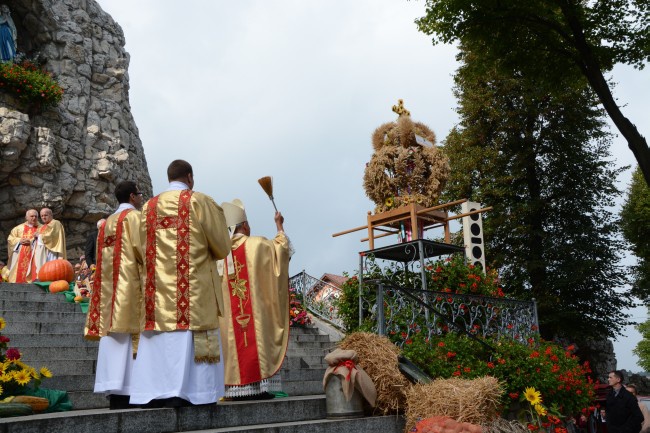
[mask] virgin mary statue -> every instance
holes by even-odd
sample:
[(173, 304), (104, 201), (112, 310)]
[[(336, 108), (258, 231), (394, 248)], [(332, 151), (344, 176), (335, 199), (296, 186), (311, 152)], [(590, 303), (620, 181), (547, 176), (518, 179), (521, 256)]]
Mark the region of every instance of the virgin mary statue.
[(0, 5), (0, 61), (11, 61), (16, 57), (17, 37), (17, 31), (14, 23), (11, 17), (10, 11), (6, 4)]

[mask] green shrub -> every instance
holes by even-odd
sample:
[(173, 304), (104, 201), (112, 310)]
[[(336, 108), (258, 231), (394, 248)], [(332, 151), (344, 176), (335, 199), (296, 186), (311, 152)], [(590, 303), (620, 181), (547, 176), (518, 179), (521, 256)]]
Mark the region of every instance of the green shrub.
[(38, 109), (44, 109), (58, 105), (62, 98), (63, 90), (56, 81), (52, 78), (51, 74), (28, 60), (24, 60), (16, 64), (9, 62), (0, 62), (0, 89), (7, 92)]

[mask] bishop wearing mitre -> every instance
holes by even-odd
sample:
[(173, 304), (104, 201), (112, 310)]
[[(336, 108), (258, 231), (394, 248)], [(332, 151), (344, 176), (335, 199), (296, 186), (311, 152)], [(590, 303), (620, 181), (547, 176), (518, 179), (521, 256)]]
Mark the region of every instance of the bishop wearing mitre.
[(232, 238), (232, 252), (219, 267), (223, 273), (222, 285), (225, 311), (220, 323), (223, 348), (225, 377), (225, 397), (232, 400), (273, 398), (273, 393), (282, 390), (278, 373), (286, 352), (289, 330), (288, 272), (290, 256), (290, 242), (283, 229), (284, 218), (279, 211), (275, 213), (275, 221), (278, 232), (273, 240), (257, 236), (250, 236), (250, 228), (243, 203), (237, 199), (222, 204), (228, 227), (234, 231)]

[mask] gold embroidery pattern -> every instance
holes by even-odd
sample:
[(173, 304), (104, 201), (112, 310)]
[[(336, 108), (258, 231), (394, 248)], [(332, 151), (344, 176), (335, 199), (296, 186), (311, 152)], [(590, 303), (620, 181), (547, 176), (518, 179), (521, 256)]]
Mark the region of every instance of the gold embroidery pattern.
[(250, 314), (244, 314), (244, 306), (247, 301), (248, 303), (249, 295), (246, 285), (246, 280), (240, 278), (240, 272), (243, 266), (237, 259), (236, 257), (233, 257), (233, 261), (235, 270), (235, 275), (233, 281), (231, 281), (232, 295), (239, 299), (239, 308), (240, 314), (235, 319), (242, 329), (244, 337), (244, 346), (247, 347), (247, 327), (250, 320)]

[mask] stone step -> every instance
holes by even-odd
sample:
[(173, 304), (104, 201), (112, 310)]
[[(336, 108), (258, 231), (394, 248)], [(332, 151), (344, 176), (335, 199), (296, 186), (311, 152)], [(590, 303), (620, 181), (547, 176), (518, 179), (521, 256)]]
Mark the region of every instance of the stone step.
[(4, 334), (11, 339), (9, 346), (13, 347), (23, 348), (32, 347), (97, 347), (98, 343), (95, 341), (86, 340), (81, 333), (77, 332), (76, 334), (60, 334), (56, 333), (48, 334), (34, 334), (30, 335), (24, 334)]
[(75, 307), (74, 312), (42, 312), (25, 309), (26, 310), (7, 310), (1, 311), (2, 316), (8, 324), (11, 324), (19, 322), (45, 322), (49, 323), (54, 322), (67, 322), (71, 324), (81, 324), (85, 323), (86, 314), (81, 312), (78, 306), (71, 304), (68, 305)]
[(228, 432), (251, 433), (350, 433), (366, 432), (387, 433), (403, 433), (405, 426), (405, 422), (402, 417), (390, 416), (376, 416), (351, 419), (326, 419), (279, 423), (263, 424), (202, 430), (184, 431), (186, 433), (217, 433)]
[(322, 356), (303, 356), (301, 357), (289, 357), (285, 359), (285, 368), (289, 369), (312, 368), (326, 368), (327, 366)]
[(253, 402), (223, 402), (213, 405), (180, 408), (111, 410), (103, 409), (85, 410), (0, 419), (0, 431), (5, 432), (37, 433), (46, 432), (84, 433), (114, 432), (119, 433), (134, 432), (143, 433), (176, 432), (235, 427), (245, 423), (251, 425), (266, 423), (281, 423), (321, 419), (325, 417), (325, 398), (323, 394), (316, 396), (291, 397)]
[(20, 348), (20, 350), (26, 363), (29, 360), (68, 359), (73, 360), (96, 360), (97, 356), (97, 347), (83, 346), (78, 346), (74, 347), (34, 347)]
[(104, 394), (95, 393), (91, 390), (81, 391), (69, 391), (68, 395), (75, 411), (80, 410), (108, 408), (110, 403)]
[(34, 312), (62, 312), (73, 313), (80, 310), (80, 307), (74, 303), (67, 302), (63, 299), (52, 299), (54, 300), (41, 301), (37, 302), (31, 301), (5, 300), (0, 300), (0, 311), (9, 311), (28, 310)]
[(69, 392), (76, 391), (91, 391), (94, 389), (95, 375), (93, 372), (80, 372), (76, 374), (53, 375), (53, 377), (43, 381), (43, 386), (47, 388), (54, 389), (65, 390)]
[(289, 382), (289, 381), (282, 383), (282, 390), (290, 396), (310, 396), (323, 394), (322, 376), (320, 380), (307, 380), (295, 382), (293, 381)]
[(20, 321), (14, 320), (7, 323), (7, 327), (2, 332), (7, 336), (24, 334), (28, 335), (45, 334), (61, 334), (82, 335), (85, 322), (85, 315), (84, 320), (71, 322), (71, 321), (50, 322), (30, 321)]
[(325, 368), (307, 368), (305, 369), (281, 369), (279, 373), (283, 384), (290, 381), (309, 381), (318, 380), (322, 381), (325, 373)]
[(35, 359), (25, 360), (26, 363), (30, 365), (34, 364), (39, 366), (44, 365), (53, 373), (54, 377), (61, 375), (90, 374), (94, 375), (96, 371), (96, 358), (88, 359), (83, 360), (75, 359), (70, 360), (64, 359)]

